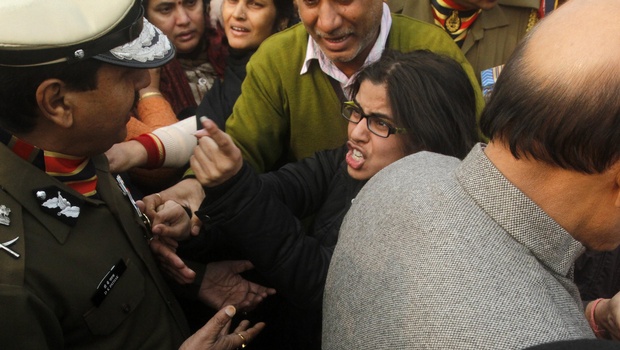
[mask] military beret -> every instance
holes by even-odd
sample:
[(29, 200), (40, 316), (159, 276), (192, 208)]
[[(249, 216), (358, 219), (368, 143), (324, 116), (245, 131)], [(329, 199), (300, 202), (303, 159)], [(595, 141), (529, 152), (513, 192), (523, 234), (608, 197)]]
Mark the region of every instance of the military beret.
[(139, 0), (3, 0), (0, 3), (0, 66), (28, 67), (65, 62), (76, 62), (91, 58), (117, 65), (135, 68), (154, 68), (164, 64), (174, 57), (175, 51), (173, 46), (163, 33), (144, 18), (144, 10)]

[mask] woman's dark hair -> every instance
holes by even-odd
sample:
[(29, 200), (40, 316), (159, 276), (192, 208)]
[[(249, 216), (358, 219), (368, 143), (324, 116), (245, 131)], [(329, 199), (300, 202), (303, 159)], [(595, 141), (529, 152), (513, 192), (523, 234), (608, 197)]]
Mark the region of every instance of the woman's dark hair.
[(273, 31), (274, 33), (282, 29), (277, 27), (281, 20), (288, 19), (288, 23), (287, 26), (291, 26), (299, 22), (299, 18), (297, 16), (294, 5), (293, 0), (273, 0), (276, 10), (276, 17), (274, 23)]
[(476, 120), (476, 102), (474, 90), (468, 77), (459, 63), (450, 58), (427, 51), (421, 50), (404, 53), (392, 50), (385, 50), (380, 60), (363, 68), (358, 75), (352, 89), (352, 96), (356, 95), (362, 82), (367, 80), (374, 84), (386, 84), (387, 93), (396, 126), (408, 129), (405, 135), (405, 152), (409, 154), (424, 150), (456, 157), (463, 159), (478, 140)]
[(6, 67), (0, 66), (0, 122), (0, 127), (4, 128), (13, 133), (28, 133), (34, 129), (38, 117), (36, 97), (36, 91), (39, 85), (45, 80), (55, 78), (63, 81), (68, 89), (79, 91), (89, 91), (97, 88), (97, 74), (103, 62), (92, 59), (73, 63), (62, 63), (24, 68)]

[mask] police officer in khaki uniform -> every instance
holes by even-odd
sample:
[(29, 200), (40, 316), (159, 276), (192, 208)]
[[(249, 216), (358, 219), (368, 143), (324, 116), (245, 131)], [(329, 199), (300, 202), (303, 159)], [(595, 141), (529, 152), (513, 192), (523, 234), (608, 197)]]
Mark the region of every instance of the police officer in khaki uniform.
[[(0, 177), (0, 349), (177, 349), (190, 334), (179, 306), (159, 271), (148, 247), (150, 229), (124, 186), (109, 174), (107, 160), (101, 154), (114, 143), (124, 140), (129, 113), (135, 103), (137, 91), (150, 83), (147, 68), (158, 67), (171, 59), (175, 52), (167, 38), (146, 20), (139, 0), (3, 0), (0, 4)], [(262, 324), (249, 328), (245, 323), (228, 335), (226, 330), (236, 308), (228, 305), (184, 344), (184, 348), (227, 349), (243, 346), (259, 333)]]
[[(391, 0), (387, 2), (392, 12), (399, 13), (430, 23), (435, 23), (444, 27), (447, 33), (452, 34), (462, 31), (465, 35), (456, 40), (462, 39), (460, 46), (463, 53), (473, 67), (477, 77), (480, 81), (482, 71), (503, 65), (512, 53), (517, 44), (525, 35), (539, 20), (538, 10), (540, 6), (540, 0)], [(468, 16), (471, 12), (475, 12), (472, 16)], [(468, 19), (473, 19), (469, 24)]]

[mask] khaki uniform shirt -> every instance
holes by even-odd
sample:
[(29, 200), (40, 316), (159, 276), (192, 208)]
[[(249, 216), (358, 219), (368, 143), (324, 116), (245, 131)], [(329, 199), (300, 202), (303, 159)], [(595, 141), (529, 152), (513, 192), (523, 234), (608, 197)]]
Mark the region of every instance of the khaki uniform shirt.
[[(160, 273), (147, 244), (144, 227), (130, 203), (108, 171), (107, 161), (103, 155), (94, 159), (98, 177), (97, 189), (101, 200), (86, 198), (17, 156), (4, 145), (0, 145), (0, 204), (10, 210), (8, 223), (0, 224), (0, 244), (19, 237), (9, 248), (21, 255), (17, 259), (0, 249), (0, 349), (177, 349), (189, 332), (184, 316)], [(82, 200), (79, 215), (73, 226), (63, 221), (64, 215), (46, 213), (36, 195), (37, 191), (52, 186), (62, 197), (72, 195)], [(98, 307), (92, 300), (98, 289), (101, 298)], [(115, 264), (117, 277), (108, 274)], [(72, 200), (71, 206), (77, 206), (79, 201)]]
[[(540, 4), (540, 0), (499, 0), (499, 4), (490, 10), (482, 12), (470, 28), (461, 49), (473, 68), (477, 78), (480, 82), (480, 72), (486, 69), (505, 64), (519, 42), (530, 28), (537, 22), (536, 12)], [(388, 4), (392, 12), (402, 14), (430, 23), (434, 23), (434, 19), (430, 0), (389, 0)]]

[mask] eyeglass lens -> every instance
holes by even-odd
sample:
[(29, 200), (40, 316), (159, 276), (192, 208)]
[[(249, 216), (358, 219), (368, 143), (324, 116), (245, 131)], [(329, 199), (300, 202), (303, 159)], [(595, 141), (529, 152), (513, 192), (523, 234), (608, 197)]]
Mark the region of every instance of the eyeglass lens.
[(348, 104), (344, 106), (343, 116), (350, 121), (357, 124), (362, 120), (360, 119), (366, 118), (367, 122), (367, 126), (370, 131), (379, 136), (383, 137), (387, 137), (390, 135), (390, 131), (393, 127), (386, 121), (382, 118), (370, 115), (365, 115), (358, 106)]

